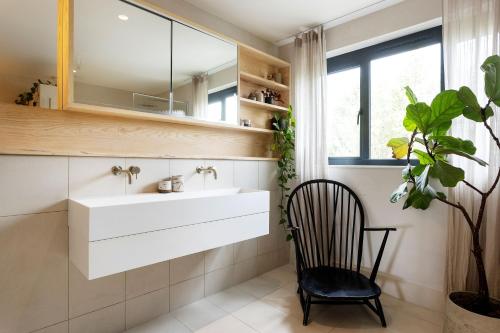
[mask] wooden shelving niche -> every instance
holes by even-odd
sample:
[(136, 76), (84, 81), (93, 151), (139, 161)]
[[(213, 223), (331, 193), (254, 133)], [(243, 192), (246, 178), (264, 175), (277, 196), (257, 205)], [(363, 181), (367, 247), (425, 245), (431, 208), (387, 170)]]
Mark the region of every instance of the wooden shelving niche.
[[(238, 92), (240, 104), (240, 119), (249, 119), (253, 127), (263, 129), (272, 130), (271, 120), (275, 112), (286, 112), (290, 103), (290, 85), (291, 67), (290, 63), (252, 48), (246, 46), (240, 45), (238, 50), (239, 54), (238, 73)], [(272, 89), (281, 93), (281, 101), (271, 104), (249, 99), (250, 93), (264, 90), (267, 88)], [(281, 82), (277, 82), (273, 79), (268, 79), (268, 75), (275, 77), (278, 72), (281, 77)]]

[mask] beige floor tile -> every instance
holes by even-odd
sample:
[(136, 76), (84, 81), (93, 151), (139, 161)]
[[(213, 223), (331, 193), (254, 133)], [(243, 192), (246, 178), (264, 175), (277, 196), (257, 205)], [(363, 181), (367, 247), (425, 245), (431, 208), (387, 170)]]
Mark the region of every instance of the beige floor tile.
[(262, 331), (266, 329), (274, 323), (272, 322), (280, 321), (287, 316), (281, 312), (270, 305), (260, 301), (255, 301), (242, 308), (239, 310), (234, 312), (233, 315), (235, 317), (258, 331)]
[(229, 315), (218, 320), (194, 332), (199, 333), (220, 333), (224, 332), (231, 333), (229, 332), (240, 333), (253, 333), (257, 332), (239, 320)]
[(203, 327), (227, 315), (227, 313), (218, 307), (204, 299), (188, 305), (177, 310), (172, 313), (175, 318), (177, 319), (190, 329), (194, 331)]
[(262, 277), (264, 277), (270, 280), (272, 280), (277, 281), (280, 285), (281, 286), (286, 285), (297, 281), (296, 273), (289, 270), (287, 266), (283, 266), (285, 267), (279, 267), (268, 272), (263, 274)]
[(331, 327), (327, 326), (314, 322), (309, 323), (307, 326), (303, 326), (302, 320), (292, 316), (287, 316), (271, 322), (270, 325), (265, 328), (260, 332), (265, 333), (324, 333), (335, 332)]
[(243, 291), (257, 298), (261, 298), (277, 290), (280, 286), (279, 282), (273, 279), (268, 279), (261, 276), (254, 278), (238, 285), (237, 287)]
[(257, 300), (255, 297), (245, 292), (238, 288), (234, 287), (215, 294), (208, 297), (207, 296), (207, 300), (217, 306), (230, 313), (236, 311), (253, 302)]
[(444, 314), (441, 312), (435, 311), (421, 307), (417, 305), (405, 302), (389, 295), (383, 294), (381, 297), (381, 301), (385, 310), (385, 308), (392, 309), (396, 311), (402, 311), (407, 314), (430, 322), (434, 324), (439, 326), (443, 324), (444, 318)]
[(135, 327), (126, 331), (126, 332), (131, 333), (191, 333), (191, 331), (171, 314), (167, 314), (154, 319), (144, 324)]

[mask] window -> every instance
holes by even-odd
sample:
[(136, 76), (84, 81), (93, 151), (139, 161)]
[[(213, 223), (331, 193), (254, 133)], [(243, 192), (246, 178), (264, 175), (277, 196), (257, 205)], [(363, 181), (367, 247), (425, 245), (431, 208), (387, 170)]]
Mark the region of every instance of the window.
[(420, 100), (430, 103), (433, 97), (443, 89), (444, 83), (441, 41), (441, 26), (431, 29), (328, 59), (327, 64), (328, 70), (327, 89), (329, 113), (328, 148), (330, 164), (398, 165), (407, 162), (391, 159), (391, 150), (385, 145), (390, 138), (408, 135), (402, 124), (408, 103), (403, 88), (409, 85)]
[(215, 121), (220, 121), (233, 123), (237, 123), (237, 87), (233, 86), (216, 92), (210, 93), (208, 96), (208, 103), (207, 116), (208, 120)]

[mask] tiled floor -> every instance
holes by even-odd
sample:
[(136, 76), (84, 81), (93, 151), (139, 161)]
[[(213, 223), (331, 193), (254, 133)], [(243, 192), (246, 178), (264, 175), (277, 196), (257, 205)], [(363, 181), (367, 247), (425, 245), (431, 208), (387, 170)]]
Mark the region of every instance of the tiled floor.
[(394, 333), (440, 333), (442, 326), (442, 318), (441, 314), (404, 302), (386, 295), (381, 296), (388, 324), (386, 329), (381, 327), (377, 317), (364, 306), (356, 305), (333, 306), (313, 305), (311, 309), (310, 324), (306, 327), (302, 326), (302, 313), (296, 292), (295, 274), (290, 266), (284, 266), (263, 275), (179, 309), (167, 315), (127, 331), (131, 333), (183, 333), (187, 332), (212, 333), (253, 333), (257, 332), (288, 333), (349, 333), (375, 333), (379, 332)]

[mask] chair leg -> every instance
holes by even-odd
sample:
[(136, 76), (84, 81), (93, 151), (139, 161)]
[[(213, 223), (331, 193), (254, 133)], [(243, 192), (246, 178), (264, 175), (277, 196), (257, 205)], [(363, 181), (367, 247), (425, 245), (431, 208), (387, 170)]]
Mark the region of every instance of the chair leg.
[(305, 309), (305, 299), (304, 297), (302, 288), (299, 286), (301, 285), (299, 285), (297, 293), (299, 294), (299, 298), (301, 307), (304, 312)]
[(380, 301), (378, 296), (376, 299), (375, 297), (375, 303), (378, 314), (381, 321), (382, 327), (386, 327), (387, 326), (381, 302)]
[(306, 326), (307, 326), (311, 303), (311, 297), (312, 296), (308, 295), (306, 297), (304, 309), (303, 308), (304, 312), (303, 325)]

